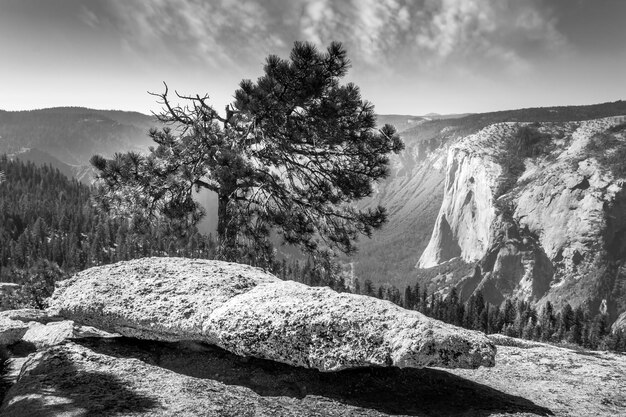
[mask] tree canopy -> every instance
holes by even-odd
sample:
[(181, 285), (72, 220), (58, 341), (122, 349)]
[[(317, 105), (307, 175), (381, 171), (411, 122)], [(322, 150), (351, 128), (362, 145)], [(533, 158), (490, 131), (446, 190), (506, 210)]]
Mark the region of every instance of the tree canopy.
[(271, 252), (270, 233), (274, 229), (285, 243), (295, 245), (314, 255), (331, 249), (350, 254), (355, 248), (353, 241), (361, 234), (368, 236), (386, 221), (386, 213), (383, 207), (361, 210), (354, 203), (373, 194), (373, 183), (389, 175), (389, 154), (403, 149), (403, 143), (390, 124), (377, 130), (373, 104), (362, 99), (359, 88), (352, 83), (340, 84), (350, 65), (345, 49), (338, 43), (332, 43), (323, 53), (310, 43), (296, 42), (288, 60), (272, 55), (267, 58), (263, 74), (256, 82), (244, 79), (222, 116), (208, 103), (209, 97), (176, 95), (183, 105), (173, 103), (166, 84), (164, 93), (156, 94), (164, 107), (157, 117), (166, 127), (150, 130), (149, 134), (156, 144), (146, 156), (135, 153), (116, 154), (111, 160), (95, 155), (91, 162), (97, 170), (101, 186), (96, 198), (102, 208), (120, 213), (140, 211), (151, 216), (166, 216), (186, 224), (196, 224), (204, 211), (193, 198), (193, 192), (205, 187), (218, 195), (218, 240), (221, 259), (241, 261), (249, 253), (258, 260), (267, 258)]

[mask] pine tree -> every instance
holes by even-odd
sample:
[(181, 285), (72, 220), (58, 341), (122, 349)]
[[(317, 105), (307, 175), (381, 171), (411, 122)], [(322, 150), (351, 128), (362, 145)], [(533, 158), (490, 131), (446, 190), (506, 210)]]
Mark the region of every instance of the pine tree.
[(478, 290), (472, 297), (472, 307), (471, 311), (472, 313), (470, 325), (472, 329), (484, 331), (486, 332), (486, 316), (483, 317), (483, 312), (485, 308), (485, 303), (482, 291)]
[(516, 315), (515, 306), (511, 299), (506, 298), (503, 309), (503, 327), (508, 325), (512, 325), (514, 322)]
[(585, 315), (582, 307), (578, 306), (574, 311), (574, 316), (573, 323), (570, 329), (568, 337), (568, 341), (572, 342), (579, 345), (582, 345), (584, 340), (584, 325)]
[(404, 302), (403, 304), (404, 308), (409, 309), (413, 309), (414, 307), (414, 298), (412, 289), (410, 285), (407, 285), (405, 289), (404, 296)]
[(375, 292), (373, 284), (371, 280), (370, 279), (366, 279), (364, 283), (364, 294), (370, 296), (374, 296), (375, 294)]
[(574, 324), (574, 311), (569, 303), (565, 303), (562, 307), (557, 319), (557, 340), (561, 341), (566, 339), (567, 335)]
[(547, 301), (543, 307), (540, 319), (541, 327), (540, 341), (550, 341), (554, 332), (556, 320), (554, 316), (554, 310), (552, 305), (550, 301)]
[(413, 297), (414, 304), (413, 309), (419, 311), (420, 303), (420, 287), (419, 283), (416, 282), (416, 283), (413, 290), (414, 298)]
[(589, 343), (590, 347), (594, 349), (598, 348), (601, 344), (603, 340), (609, 333), (608, 316), (607, 314), (599, 313), (594, 317), (590, 327), (589, 336)]
[(134, 153), (118, 154), (111, 161), (95, 155), (91, 160), (98, 173), (102, 187), (97, 199), (103, 209), (121, 213), (140, 211), (147, 217), (164, 216), (186, 224), (195, 224), (204, 212), (193, 198), (193, 191), (202, 188), (215, 192), (218, 197), (218, 239), (221, 259), (237, 261), (253, 252), (259, 261), (271, 262), (270, 230), (275, 230), (287, 244), (295, 245), (313, 256), (326, 256), (331, 249), (350, 254), (355, 249), (353, 243), (359, 234), (368, 236), (386, 221), (386, 213), (383, 207), (359, 211), (353, 203), (372, 194), (372, 184), (388, 175), (388, 154), (402, 150), (403, 146), (393, 127), (388, 125), (377, 131), (373, 105), (361, 99), (359, 88), (351, 83), (342, 86), (338, 81), (346, 75), (349, 64), (345, 51), (339, 43), (332, 43), (323, 54), (311, 44), (296, 42), (288, 61), (272, 55), (267, 59), (263, 76), (255, 82), (243, 80), (235, 94), (235, 101), (227, 107), (225, 116), (220, 116), (207, 102), (208, 96), (178, 97), (189, 102), (187, 107), (172, 104), (166, 85), (165, 93), (157, 95), (166, 106), (158, 117), (160, 121), (173, 126), (149, 132), (157, 145), (147, 157)]

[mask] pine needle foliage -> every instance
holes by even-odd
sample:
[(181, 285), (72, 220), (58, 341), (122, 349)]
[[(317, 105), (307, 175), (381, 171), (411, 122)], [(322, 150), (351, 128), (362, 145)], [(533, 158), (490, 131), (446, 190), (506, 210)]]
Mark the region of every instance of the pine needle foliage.
[(208, 104), (208, 97), (176, 95), (185, 105), (173, 105), (166, 84), (164, 93), (157, 95), (164, 107), (158, 117), (167, 127), (149, 132), (156, 145), (147, 156), (134, 153), (119, 154), (109, 160), (95, 155), (92, 159), (102, 186), (96, 199), (102, 208), (121, 213), (138, 210), (153, 217), (165, 216), (185, 224), (196, 224), (203, 214), (202, 208), (193, 199), (193, 192), (203, 188), (215, 192), (218, 197), (218, 231), (219, 255), (221, 259), (237, 261), (248, 255), (269, 261), (271, 256), (270, 231), (275, 230), (285, 243), (297, 246), (316, 257), (334, 249), (348, 254), (355, 250), (354, 242), (360, 234), (369, 236), (387, 220), (384, 207), (359, 211), (355, 203), (373, 193), (373, 183), (388, 176), (389, 154), (403, 150), (403, 144), (393, 127), (389, 125), (377, 130), (373, 104), (362, 99), (359, 88), (352, 83), (340, 84), (350, 65), (345, 49), (338, 43), (332, 43), (323, 53), (310, 43), (296, 42), (288, 60), (272, 55), (267, 58), (263, 74), (257, 81), (243, 80), (223, 116)]

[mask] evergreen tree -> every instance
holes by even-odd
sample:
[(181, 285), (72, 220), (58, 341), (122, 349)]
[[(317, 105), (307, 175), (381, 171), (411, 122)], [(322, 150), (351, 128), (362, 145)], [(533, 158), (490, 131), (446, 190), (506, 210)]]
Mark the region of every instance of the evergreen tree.
[(91, 159), (103, 186), (98, 200), (104, 209), (122, 212), (141, 209), (146, 216), (161, 215), (189, 224), (196, 224), (203, 212), (193, 198), (193, 189), (208, 188), (218, 195), (218, 239), (221, 259), (240, 261), (243, 255), (251, 253), (269, 263), (271, 259), (270, 230), (275, 229), (285, 243), (295, 245), (316, 256), (327, 254), (330, 248), (349, 254), (354, 250), (353, 242), (359, 234), (369, 235), (386, 221), (386, 211), (381, 207), (371, 210), (358, 210), (353, 203), (372, 194), (372, 184), (388, 175), (388, 154), (402, 150), (403, 144), (390, 124), (377, 131), (373, 105), (361, 99), (359, 88), (352, 84), (340, 85), (339, 80), (346, 75), (349, 65), (345, 50), (339, 43), (332, 43), (323, 54), (311, 44), (296, 42), (288, 61), (272, 55), (267, 59), (263, 76), (255, 82), (243, 80), (235, 94), (235, 102), (226, 107), (226, 114), (223, 118), (207, 102), (209, 96), (179, 97), (188, 101), (190, 105), (181, 107), (172, 104), (167, 90), (158, 96), (166, 106), (158, 120), (175, 127), (151, 131), (150, 135), (157, 145), (147, 157), (131, 152), (109, 160), (96, 156)]
[(420, 287), (419, 283), (416, 283), (413, 290), (413, 300), (414, 304), (413, 309), (419, 311), (420, 301)]
[(512, 325), (514, 322), (516, 315), (515, 306), (512, 300), (507, 298), (504, 303), (503, 314), (503, 327), (508, 325)]
[(360, 281), (358, 278), (354, 278), (354, 288), (353, 292), (356, 294), (361, 294), (361, 286)]
[(557, 317), (557, 340), (564, 340), (574, 324), (574, 311), (569, 303), (565, 303), (562, 307)]
[(366, 279), (364, 283), (364, 294), (370, 296), (374, 296), (375, 294), (375, 292), (373, 284), (371, 280), (370, 279)]
[(589, 336), (589, 346), (594, 349), (597, 349), (603, 342), (605, 337), (609, 335), (610, 328), (608, 324), (608, 315), (604, 313), (599, 313), (594, 317), (590, 327)]
[(409, 309), (413, 309), (414, 306), (413, 293), (412, 289), (410, 285), (407, 285), (405, 289), (404, 296), (404, 302), (403, 304), (404, 308)]
[(574, 317), (572, 326), (568, 334), (568, 340), (576, 344), (581, 345), (583, 344), (584, 336), (584, 325), (585, 315), (582, 307), (578, 306), (574, 312)]
[(552, 305), (550, 301), (547, 301), (543, 307), (540, 320), (541, 328), (540, 341), (550, 341), (554, 332), (556, 320), (554, 314), (554, 310)]
[(485, 303), (482, 291), (479, 290), (471, 297), (473, 301), (471, 310), (472, 314), (470, 318), (471, 321), (470, 328), (483, 331), (486, 331), (487, 324), (486, 321), (486, 316), (482, 315), (485, 308)]

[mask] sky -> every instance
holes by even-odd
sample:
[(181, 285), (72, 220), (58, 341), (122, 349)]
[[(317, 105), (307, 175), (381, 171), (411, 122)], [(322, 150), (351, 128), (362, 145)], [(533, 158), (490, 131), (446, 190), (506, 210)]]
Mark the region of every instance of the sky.
[(540, 106), (589, 104), (626, 99), (626, 0), (257, 0), (0, 0), (0, 110), (22, 110), (61, 106), (82, 106), (94, 108), (130, 110), (149, 113), (161, 107), (148, 92), (163, 92), (163, 82), (182, 94), (208, 94), (214, 107), (221, 110), (230, 101), (241, 80), (261, 77), (266, 56), (273, 54), (286, 58), (295, 41), (310, 41), (323, 50), (332, 41), (341, 41), (353, 65), (344, 81), (358, 84), (364, 98), (372, 102), (379, 114), (444, 114), (491, 111)]

